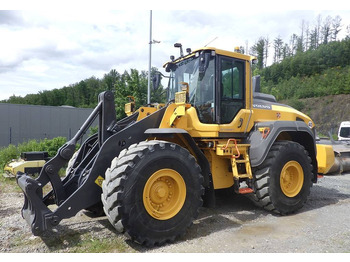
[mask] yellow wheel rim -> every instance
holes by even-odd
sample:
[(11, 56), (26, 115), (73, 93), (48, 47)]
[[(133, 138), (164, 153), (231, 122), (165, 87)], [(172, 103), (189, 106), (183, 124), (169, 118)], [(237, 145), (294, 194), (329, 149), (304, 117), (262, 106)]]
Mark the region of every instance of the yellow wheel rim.
[(288, 197), (293, 197), (297, 195), (300, 191), (303, 185), (304, 179), (304, 174), (303, 170), (301, 166), (298, 162), (294, 161), (288, 161), (284, 166), (281, 172), (280, 180), (280, 184), (282, 192)]
[(143, 195), (143, 203), (145, 208), (149, 215), (159, 220), (166, 220), (171, 218), (175, 216), (181, 209), (185, 201), (186, 197), (186, 186), (185, 182), (180, 174), (174, 170), (170, 169), (161, 169), (154, 173), (147, 181), (144, 188)]

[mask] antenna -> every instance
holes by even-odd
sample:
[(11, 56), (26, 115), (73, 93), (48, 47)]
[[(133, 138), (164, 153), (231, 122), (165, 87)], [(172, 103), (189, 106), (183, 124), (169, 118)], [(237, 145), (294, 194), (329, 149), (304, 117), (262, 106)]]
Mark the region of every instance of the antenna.
[(219, 37), (216, 37), (213, 39), (204, 46), (205, 47), (206, 47), (211, 43), (217, 39)]

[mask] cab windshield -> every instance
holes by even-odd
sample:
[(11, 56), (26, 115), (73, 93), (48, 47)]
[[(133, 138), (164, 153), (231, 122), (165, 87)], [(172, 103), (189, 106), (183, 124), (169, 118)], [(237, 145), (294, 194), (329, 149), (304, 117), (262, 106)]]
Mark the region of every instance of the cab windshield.
[[(168, 101), (175, 100), (175, 93), (181, 91), (182, 82), (188, 83), (189, 87), (189, 102), (197, 111), (199, 119), (202, 123), (215, 123), (215, 103), (214, 105), (215, 97), (215, 57), (209, 55), (207, 56), (193, 56), (185, 60), (179, 62), (171, 66), (170, 78), (168, 88)], [(203, 62), (204, 58), (206, 61)]]

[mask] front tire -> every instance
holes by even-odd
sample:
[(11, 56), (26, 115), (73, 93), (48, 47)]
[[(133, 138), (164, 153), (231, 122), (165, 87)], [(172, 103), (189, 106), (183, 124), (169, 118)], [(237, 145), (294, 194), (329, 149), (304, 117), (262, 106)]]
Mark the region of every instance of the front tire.
[(159, 245), (173, 241), (178, 237), (184, 234), (197, 216), (202, 203), (202, 195), (204, 191), (201, 170), (193, 156), (185, 149), (176, 144), (153, 140), (133, 145), (127, 150), (122, 151), (119, 156), (112, 161), (111, 167), (107, 169), (103, 188), (102, 199), (106, 215), (113, 226), (120, 232), (124, 232), (134, 241), (148, 246)]
[(283, 215), (293, 213), (303, 207), (310, 193), (310, 189), (312, 185), (312, 170), (311, 159), (303, 146), (295, 142), (289, 141), (277, 141), (271, 148), (264, 162), (259, 167), (254, 169), (253, 173), (254, 181), (254, 194), (252, 197), (257, 205), (267, 210)]
[[(101, 201), (85, 209), (85, 214), (91, 217), (100, 217), (105, 215), (103, 208), (102, 202)], [(72, 175), (72, 169), (75, 162), (80, 152), (80, 149), (73, 154), (67, 165), (66, 172), (66, 177)]]

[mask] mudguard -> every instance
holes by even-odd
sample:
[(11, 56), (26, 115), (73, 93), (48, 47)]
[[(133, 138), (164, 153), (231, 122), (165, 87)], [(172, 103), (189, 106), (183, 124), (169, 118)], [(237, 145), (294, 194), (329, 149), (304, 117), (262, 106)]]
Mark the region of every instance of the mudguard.
[[(278, 139), (283, 140), (287, 136), (289, 140), (295, 141), (304, 146), (304, 147), (308, 152), (312, 160), (314, 177), (315, 182), (317, 179), (317, 171), (316, 148), (315, 136), (314, 132), (305, 122), (301, 121), (271, 121), (267, 122), (256, 123), (254, 127), (247, 137), (242, 143), (251, 144), (249, 153), (251, 165), (253, 167), (257, 167), (262, 164), (266, 157), (274, 142)], [(281, 136), (283, 132), (284, 136)]]

